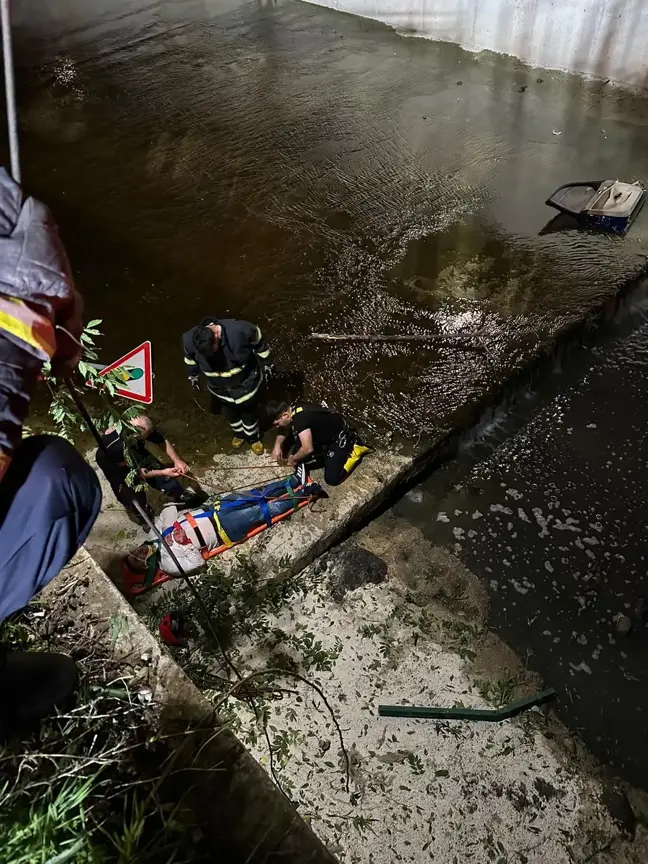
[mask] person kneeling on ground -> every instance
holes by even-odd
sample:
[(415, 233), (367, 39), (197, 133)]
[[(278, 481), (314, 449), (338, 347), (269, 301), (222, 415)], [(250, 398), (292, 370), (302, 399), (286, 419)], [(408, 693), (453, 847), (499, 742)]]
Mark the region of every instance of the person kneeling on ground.
[[(153, 488), (161, 492), (173, 501), (191, 506), (199, 504), (206, 496), (192, 488), (185, 489), (178, 478), (186, 475), (190, 468), (177, 454), (171, 443), (154, 425), (149, 417), (143, 413), (129, 418), (128, 423), (131, 430), (119, 432), (112, 426), (102, 435), (103, 447), (96, 451), (97, 464), (106, 477), (117, 500), (139, 519), (139, 514), (132, 509), (134, 498), (151, 518), (153, 514), (144, 490), (135, 492), (127, 486), (126, 479), (132, 467), (139, 470), (140, 478)], [(163, 449), (174, 465), (165, 467), (145, 446), (149, 443)]]
[(201, 508), (182, 512), (174, 505), (167, 505), (157, 518), (155, 524), (164, 539), (164, 545), (160, 547), (159, 540), (143, 544), (128, 555), (124, 561), (125, 587), (128, 593), (137, 594), (172, 576), (180, 575), (171, 551), (186, 574), (195, 573), (204, 567), (206, 558), (233, 545), (243, 542), (292, 514), (305, 505), (326, 496), (320, 485), (308, 479), (304, 466), (299, 466), (293, 475), (269, 483), (257, 489), (237, 491), (212, 498)]
[[(354, 469), (365, 454), (373, 450), (363, 443), (358, 434), (347, 422), (343, 416), (321, 405), (301, 403), (290, 405), (284, 402), (268, 405), (269, 416), (274, 426), (279, 430), (273, 451), (273, 458), (280, 462), (285, 460), (290, 467), (313, 460), (324, 465), (324, 481), (327, 485), (336, 486), (342, 483)], [(294, 452), (287, 454), (292, 445), (296, 445)]]

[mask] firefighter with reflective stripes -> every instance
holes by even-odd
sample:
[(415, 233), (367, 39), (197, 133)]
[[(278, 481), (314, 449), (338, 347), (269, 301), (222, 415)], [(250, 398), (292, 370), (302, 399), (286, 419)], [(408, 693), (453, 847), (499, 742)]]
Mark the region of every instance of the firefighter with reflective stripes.
[(200, 372), (205, 376), (212, 401), (211, 406), (212, 413), (223, 413), (233, 432), (232, 446), (237, 450), (247, 441), (256, 455), (262, 455), (265, 450), (260, 439), (259, 416), (259, 393), (272, 368), (269, 362), (270, 350), (259, 327), (246, 321), (211, 317), (205, 318), (197, 325), (183, 335), (184, 360), (192, 386), (200, 390)]

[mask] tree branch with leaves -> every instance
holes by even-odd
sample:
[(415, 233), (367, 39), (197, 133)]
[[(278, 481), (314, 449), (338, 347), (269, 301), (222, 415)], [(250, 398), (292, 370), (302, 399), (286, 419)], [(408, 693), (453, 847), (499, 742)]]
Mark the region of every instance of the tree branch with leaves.
[[(134, 439), (136, 434), (127, 421), (142, 414), (141, 408), (131, 406), (122, 408), (116, 401), (118, 388), (124, 384), (123, 369), (117, 368), (105, 374), (101, 374), (102, 367), (96, 363), (98, 356), (95, 338), (104, 334), (97, 328), (102, 324), (102, 319), (94, 319), (87, 324), (80, 338), (83, 348), (83, 354), (76, 371), (74, 384), (82, 393), (91, 419), (99, 431), (111, 427), (124, 436), (128, 446), (129, 438)], [(52, 373), (51, 365), (46, 363), (42, 373), (51, 395), (49, 414), (54, 423), (57, 434), (73, 443), (76, 435), (89, 431), (86, 423), (68, 391)], [(144, 488), (140, 476), (140, 466), (135, 463), (130, 447), (124, 446), (125, 459), (129, 468), (126, 483), (136, 491)]]

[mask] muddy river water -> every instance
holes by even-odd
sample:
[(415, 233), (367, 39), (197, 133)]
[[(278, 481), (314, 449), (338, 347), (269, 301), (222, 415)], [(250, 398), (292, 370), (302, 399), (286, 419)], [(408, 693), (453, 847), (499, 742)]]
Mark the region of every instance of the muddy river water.
[[(623, 242), (573, 231), (540, 233), (552, 217), (543, 200), (562, 182), (595, 178), (648, 179), (647, 103), (568, 76), (524, 69), (509, 59), (468, 55), (453, 46), (404, 38), (379, 25), (301, 3), (227, 0), (16, 0), (14, 14), (24, 182), (55, 209), (91, 317), (103, 318), (102, 360), (109, 361), (145, 339), (153, 341), (157, 419), (165, 420), (185, 453), (211, 453), (222, 426), (193, 397), (184, 379), (180, 334), (205, 314), (231, 315), (256, 321), (266, 330), (290, 388), (344, 409), (371, 434), (391, 429), (412, 443), (457, 424), (567, 325), (576, 321), (644, 267), (648, 211)], [(496, 597), (525, 608), (522, 614), (498, 619), (519, 624), (534, 617), (534, 649), (554, 657), (558, 639), (572, 639), (587, 652), (556, 666), (567, 682), (594, 664), (590, 655), (608, 636), (591, 637), (594, 620), (581, 627), (542, 620), (554, 613), (525, 607), (534, 594), (519, 574), (520, 590), (505, 594), (503, 570), (485, 566)], [(311, 345), (309, 332), (382, 333), (426, 332), (436, 339), (417, 345)], [(588, 590), (551, 576), (561, 563), (538, 550), (550, 599)], [(464, 542), (472, 526), (459, 520), (439, 542)], [(436, 529), (437, 502), (409, 517)], [(506, 634), (523, 651), (528, 634), (524, 628)], [(552, 442), (550, 423), (537, 427), (536, 442)], [(587, 505), (587, 520), (598, 522), (598, 498)], [(612, 580), (605, 558), (592, 578)], [(504, 473), (494, 488), (522, 488)], [(618, 538), (608, 563), (621, 566)], [(628, 768), (628, 753), (616, 752), (615, 764)], [(492, 497), (488, 507), (519, 507)], [(516, 565), (533, 582), (521, 554)]]
[[(483, 436), (396, 505), (396, 513), (418, 525), (434, 542), (451, 549), (490, 588), (490, 623), (560, 694), (559, 712), (602, 760), (632, 782), (645, 788), (648, 775), (648, 673), (645, 660), (648, 643), (647, 617), (636, 614), (648, 596), (648, 536), (645, 513), (648, 474), (646, 376), (648, 369), (648, 330), (645, 288), (640, 310), (605, 330), (593, 345), (579, 350), (536, 391), (521, 396), (512, 408), (499, 412)], [(632, 632), (625, 634), (618, 616), (632, 621)]]
[[(555, 187), (571, 179), (612, 174), (622, 165), (625, 178), (648, 175), (643, 105), (606, 96), (570, 77), (526, 71), (508, 60), (469, 55), (453, 46), (402, 38), (381, 25), (296, 2), (93, 0), (20, 0), (14, 5), (24, 180), (56, 210), (91, 316), (104, 319), (103, 359), (111, 360), (147, 337), (153, 341), (157, 413), (180, 424), (179, 435), (212, 437), (218, 427), (194, 402), (185, 382), (179, 335), (206, 313), (245, 317), (263, 325), (293, 386), (347, 410), (368, 430), (390, 428), (410, 439), (455, 422), (467, 404), (484, 397), (559, 328), (588, 308), (644, 262), (633, 255), (641, 246), (576, 233), (537, 235), (553, 214), (542, 202)], [(304, 340), (312, 332), (427, 332), (439, 337), (427, 345), (315, 347)], [(480, 350), (466, 347), (457, 334), (479, 335)]]

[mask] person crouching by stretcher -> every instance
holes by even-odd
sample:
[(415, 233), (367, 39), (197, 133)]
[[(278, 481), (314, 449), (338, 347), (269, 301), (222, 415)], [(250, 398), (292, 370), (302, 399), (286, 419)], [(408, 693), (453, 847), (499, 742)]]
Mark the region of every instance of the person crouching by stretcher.
[(273, 458), (280, 462), (285, 460), (290, 467), (313, 462), (324, 467), (324, 482), (331, 486), (340, 485), (356, 467), (364, 455), (373, 451), (360, 438), (358, 434), (347, 422), (343, 416), (322, 405), (301, 403), (290, 405), (284, 402), (268, 405), (269, 417), (273, 425), (279, 430), (273, 450)]
[(327, 497), (320, 485), (309, 480), (302, 465), (294, 474), (256, 489), (229, 493), (211, 499), (200, 508), (182, 512), (174, 505), (167, 505), (154, 522), (165, 540), (163, 546), (156, 540), (142, 545), (125, 557), (123, 570), (125, 593), (135, 595), (180, 574), (171, 552), (187, 575), (198, 572), (205, 566), (206, 560), (235, 545), (244, 542), (321, 497)]
[[(132, 467), (139, 471), (140, 479), (175, 502), (184, 503), (187, 507), (199, 505), (207, 496), (199, 489), (192, 487), (185, 488), (179, 479), (189, 473), (189, 467), (178, 455), (170, 442), (143, 412), (136, 413), (136, 409), (121, 432), (113, 427), (106, 430), (102, 437), (103, 446), (96, 451), (97, 464), (108, 481), (116, 498), (131, 514), (140, 523), (140, 514), (132, 507), (135, 499), (149, 517), (153, 519), (153, 511), (144, 490), (135, 492), (127, 485), (127, 477)], [(147, 444), (153, 444), (163, 451), (173, 464), (165, 465), (147, 449)]]

